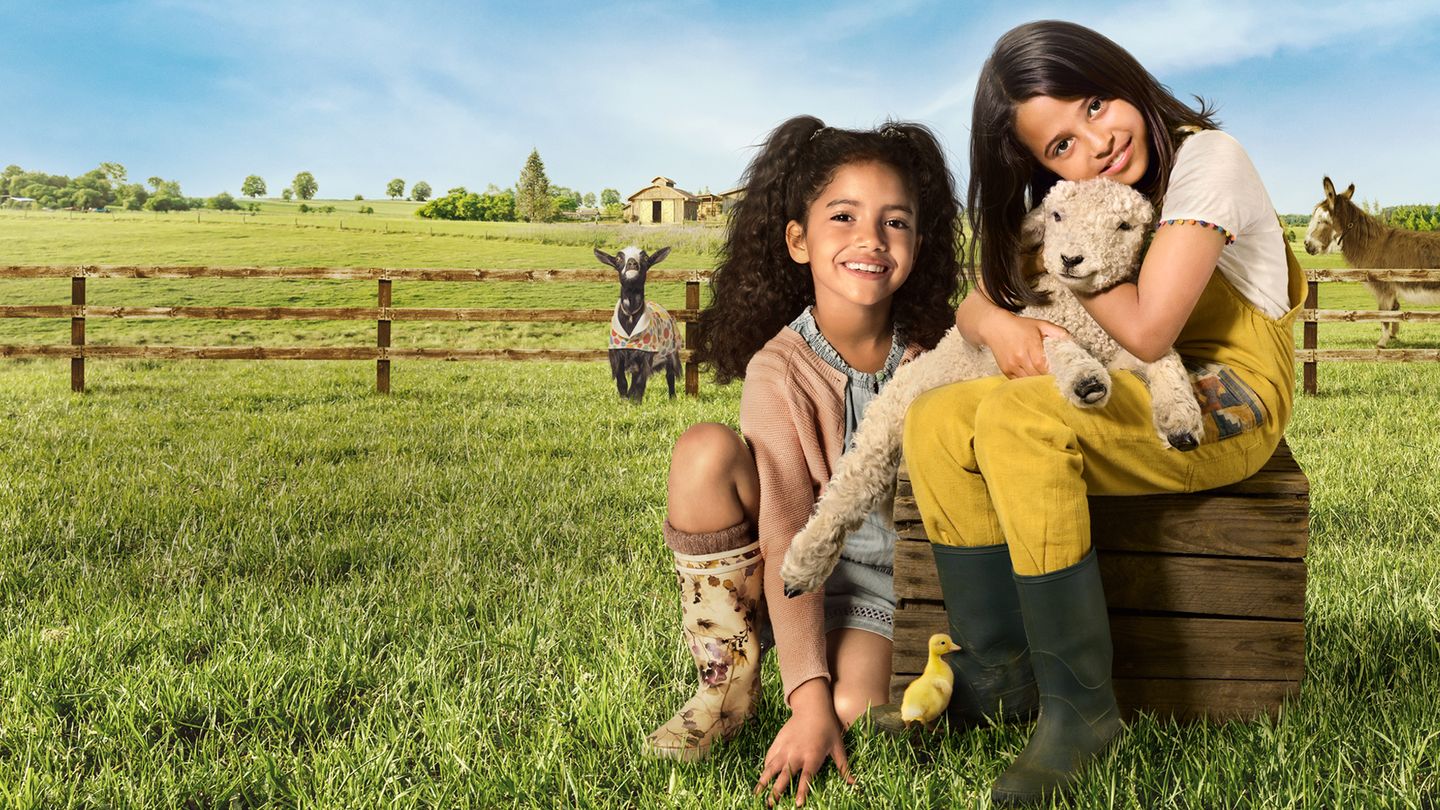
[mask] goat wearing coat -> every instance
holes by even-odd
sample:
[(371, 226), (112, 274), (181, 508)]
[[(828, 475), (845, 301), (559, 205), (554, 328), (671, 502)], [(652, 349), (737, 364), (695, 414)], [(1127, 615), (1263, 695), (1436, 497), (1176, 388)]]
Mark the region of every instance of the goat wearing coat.
[(648, 270), (668, 256), (670, 248), (664, 247), (651, 256), (638, 247), (629, 246), (612, 256), (597, 248), (593, 251), (597, 258), (617, 271), (621, 285), (621, 294), (611, 321), (608, 357), (619, 395), (635, 402), (642, 402), (649, 377), (655, 369), (665, 368), (670, 398), (675, 397), (675, 381), (681, 370), (680, 357), (681, 340), (676, 320), (664, 307), (645, 298), (644, 287)]

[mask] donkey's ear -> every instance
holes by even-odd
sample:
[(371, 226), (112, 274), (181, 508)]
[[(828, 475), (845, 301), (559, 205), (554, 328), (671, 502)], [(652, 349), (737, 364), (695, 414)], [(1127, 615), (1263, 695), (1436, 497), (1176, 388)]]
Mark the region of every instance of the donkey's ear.
[(1348, 186), (1347, 190), (1340, 195), (1342, 197), (1346, 199), (1351, 199), (1355, 190), (1354, 184), (1353, 183)]
[(618, 257), (605, 253), (597, 247), (594, 251), (596, 258), (615, 269), (619, 270), (620, 264)]
[(652, 255), (648, 256), (648, 266), (652, 267), (665, 259), (669, 255), (671, 248), (668, 246), (662, 248)]
[(1331, 180), (1327, 175), (1322, 179), (1327, 201), (1333, 201), (1336, 196), (1334, 186)]
[(1043, 242), (1045, 233), (1045, 207), (1041, 204), (1028, 212), (1022, 220), (1019, 237), (1019, 241), (1022, 252), (1031, 252), (1037, 250)]

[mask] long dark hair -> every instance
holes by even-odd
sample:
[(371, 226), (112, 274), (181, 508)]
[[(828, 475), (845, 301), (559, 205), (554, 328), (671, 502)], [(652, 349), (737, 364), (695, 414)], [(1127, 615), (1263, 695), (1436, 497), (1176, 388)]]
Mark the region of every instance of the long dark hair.
[(1036, 161), (1020, 140), (1015, 127), (1015, 106), (1038, 95), (1067, 100), (1096, 96), (1123, 99), (1138, 108), (1147, 126), (1149, 163), (1136, 187), (1157, 206), (1161, 205), (1179, 144), (1187, 132), (1180, 128), (1216, 129), (1213, 107), (1197, 96), (1198, 110), (1179, 101), (1127, 51), (1098, 32), (1070, 22), (1048, 20), (1020, 25), (1000, 37), (981, 71), (974, 100), (970, 152), (971, 169), (966, 206), (972, 233), (966, 264), (971, 277), (981, 279), (992, 301), (1013, 310), (1042, 300), (1024, 280), (1018, 256), (1021, 221), (1060, 178)]
[(871, 131), (828, 128), (816, 117), (800, 116), (788, 120), (772, 131), (743, 175), (744, 196), (733, 208), (719, 263), (710, 280), (711, 304), (700, 313), (699, 361), (712, 367), (720, 384), (744, 378), (746, 364), (761, 347), (815, 300), (811, 273), (790, 257), (784, 235), (788, 221), (806, 222), (808, 208), (842, 165), (876, 160), (895, 169), (918, 202), (916, 229), (920, 242), (911, 273), (892, 299), (892, 317), (905, 338), (932, 349), (952, 322), (960, 280), (958, 255), (963, 246), (954, 182), (936, 137), (923, 125), (891, 122)]

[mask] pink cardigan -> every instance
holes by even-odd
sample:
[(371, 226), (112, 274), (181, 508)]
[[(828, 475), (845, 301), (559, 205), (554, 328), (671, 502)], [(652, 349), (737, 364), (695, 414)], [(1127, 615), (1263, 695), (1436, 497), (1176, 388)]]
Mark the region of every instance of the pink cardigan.
[[(757, 535), (765, 561), (763, 590), (775, 638), (786, 703), (797, 686), (815, 677), (830, 679), (826, 654), (823, 593), (811, 593), (791, 599), (784, 596), (779, 567), (794, 535), (805, 525), (843, 449), (844, 427), (844, 391), (850, 380), (813, 351), (798, 333), (786, 326), (747, 363), (740, 408), (741, 430), (755, 457), (761, 483)], [(913, 344), (907, 347), (902, 363), (917, 355), (921, 347)]]

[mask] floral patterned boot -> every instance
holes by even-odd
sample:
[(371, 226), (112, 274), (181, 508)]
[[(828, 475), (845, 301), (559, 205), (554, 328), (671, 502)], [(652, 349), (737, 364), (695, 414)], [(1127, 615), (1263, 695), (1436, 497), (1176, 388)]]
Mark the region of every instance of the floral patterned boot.
[(759, 609), (763, 564), (758, 543), (751, 541), (747, 522), (716, 533), (696, 534), (677, 531), (666, 521), (664, 528), (665, 539), (675, 555), (677, 577), (682, 597), (683, 635), (698, 669), (700, 685), (694, 696), (668, 721), (646, 737), (645, 752), (651, 756), (689, 761), (704, 759), (713, 743), (734, 733), (752, 713), (760, 683)]

